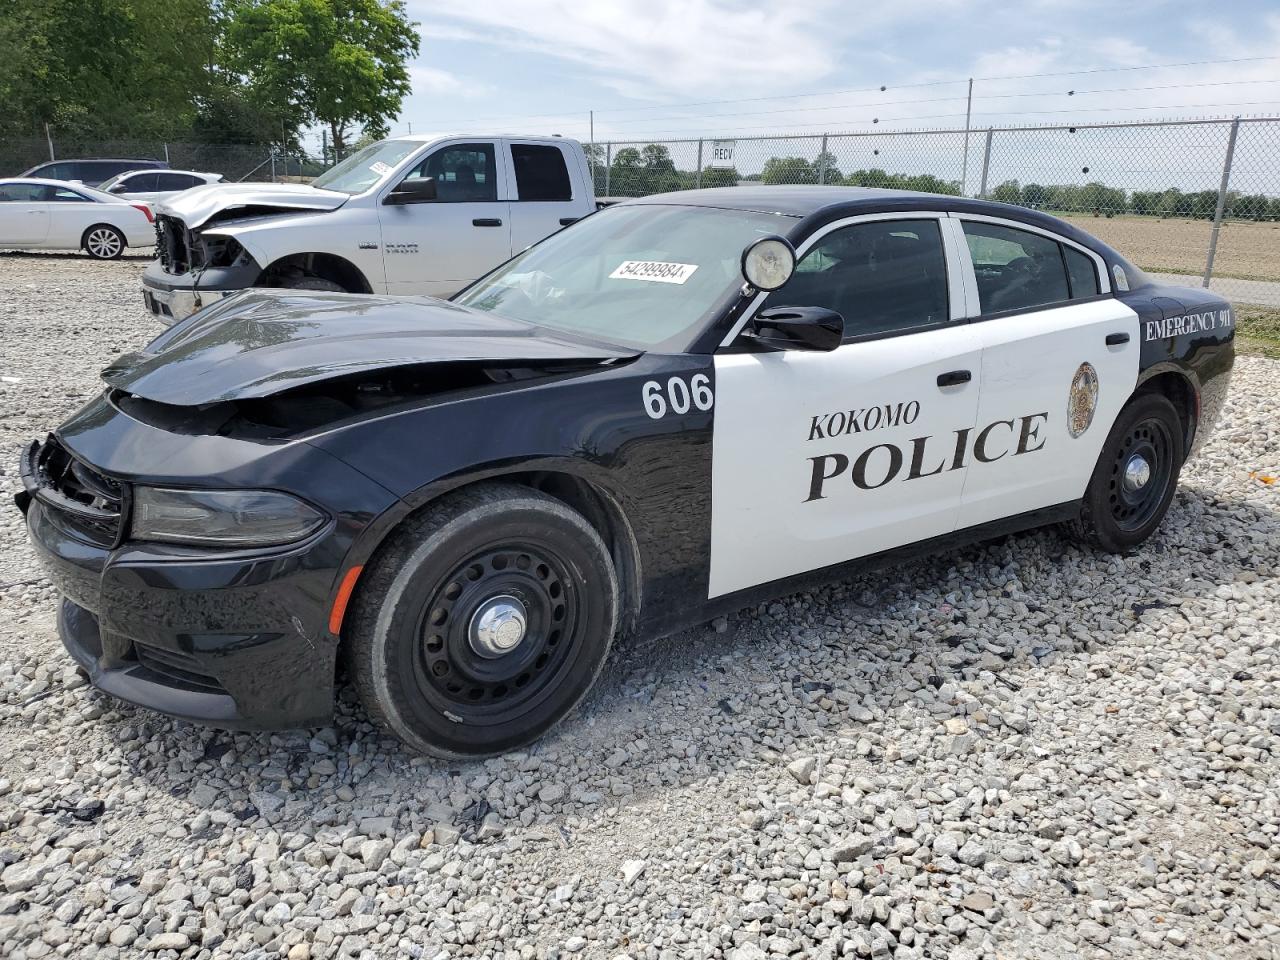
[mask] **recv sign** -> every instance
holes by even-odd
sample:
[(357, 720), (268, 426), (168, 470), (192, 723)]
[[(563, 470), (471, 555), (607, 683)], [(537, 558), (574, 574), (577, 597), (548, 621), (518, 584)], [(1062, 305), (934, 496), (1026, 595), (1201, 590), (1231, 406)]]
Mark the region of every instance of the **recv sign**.
[(711, 142), (711, 160), (713, 165), (732, 165), (734, 161), (734, 156), (736, 141), (730, 140), (716, 140)]

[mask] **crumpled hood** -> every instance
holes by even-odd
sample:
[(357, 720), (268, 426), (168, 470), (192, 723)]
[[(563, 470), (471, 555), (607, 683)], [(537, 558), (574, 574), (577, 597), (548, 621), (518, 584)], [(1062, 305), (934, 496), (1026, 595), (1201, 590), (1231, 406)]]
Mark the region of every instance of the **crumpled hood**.
[(311, 383), (367, 371), (413, 365), (465, 361), (492, 361), (498, 364), (547, 365), (568, 361), (598, 361), (633, 358), (640, 353), (605, 344), (569, 339), (538, 327), (428, 297), (394, 297), (283, 290), (254, 289), (231, 297), (170, 327), (142, 350), (123, 355), (101, 372), (107, 385), (153, 401), (178, 405), (197, 405), (271, 395)]
[(218, 213), (244, 207), (247, 216), (257, 211), (267, 212), (308, 211), (322, 212), (337, 209), (351, 198), (345, 193), (324, 190), (301, 184), (236, 183), (232, 184), (215, 184), (191, 189), (154, 205), (158, 213), (180, 218), (190, 229), (197, 228)]

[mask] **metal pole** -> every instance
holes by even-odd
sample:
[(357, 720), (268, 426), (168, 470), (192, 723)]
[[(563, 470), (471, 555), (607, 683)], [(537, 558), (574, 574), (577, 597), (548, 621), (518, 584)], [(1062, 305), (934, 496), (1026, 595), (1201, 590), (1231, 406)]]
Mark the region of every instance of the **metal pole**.
[(827, 159), (828, 135), (824, 133), (821, 140), (821, 146), (819, 156), (821, 162), (818, 173), (818, 182), (821, 186), (826, 183)]
[(967, 185), (967, 166), (970, 131), (973, 84), (973, 79), (969, 77), (966, 113), (962, 166), (961, 195), (966, 195)]
[(50, 159), (51, 161), (56, 159), (55, 154), (53, 141), (51, 135), (49, 123), (45, 123), (46, 138), (48, 143)]
[(980, 186), (979, 197), (985, 199), (987, 194), (989, 168), (993, 135), (993, 129), (989, 127), (986, 136), (984, 154)]
[(1224, 215), (1230, 176), (1240, 120), (1237, 116), (1232, 123), (1228, 141), (1208, 252), (1205, 272), (1202, 285), (1205, 289), (1209, 287), (1215, 258), (1221, 224)]
[(590, 143), (594, 144), (594, 112), (592, 109), (589, 113)]
[(695, 182), (696, 187), (700, 188), (702, 184), (703, 152), (703, 141), (700, 137), (698, 141), (697, 162), (697, 166)]
[(170, 159), (168, 146), (167, 142), (163, 144), (166, 165), (170, 163)]
[(611, 166), (612, 142), (606, 144), (606, 158), (605, 185), (604, 194), (606, 197), (610, 196), (610, 182)]

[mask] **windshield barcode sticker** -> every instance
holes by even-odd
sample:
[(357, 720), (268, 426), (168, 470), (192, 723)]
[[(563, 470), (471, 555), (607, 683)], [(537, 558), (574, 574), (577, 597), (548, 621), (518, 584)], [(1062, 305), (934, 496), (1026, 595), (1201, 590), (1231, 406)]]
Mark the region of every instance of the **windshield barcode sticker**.
[(684, 284), (697, 269), (697, 265), (652, 261), (623, 261), (608, 277), (612, 279), (630, 279), (667, 283)]
[(393, 168), (382, 161), (378, 161), (370, 165), (369, 169), (380, 176), (383, 176), (390, 172)]

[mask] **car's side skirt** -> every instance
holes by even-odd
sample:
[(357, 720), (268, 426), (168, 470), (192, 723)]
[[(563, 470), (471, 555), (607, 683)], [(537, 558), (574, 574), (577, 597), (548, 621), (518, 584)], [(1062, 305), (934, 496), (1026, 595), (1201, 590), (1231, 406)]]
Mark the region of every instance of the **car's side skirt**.
[(720, 615), (796, 592), (809, 590), (857, 575), (1014, 533), (1075, 519), (1079, 516), (1082, 501), (1074, 500), (990, 521), (960, 530), (748, 588), (708, 600), (690, 619), (688, 610), (672, 612), (669, 622), (651, 623), (648, 633), (651, 638), (669, 635)]

